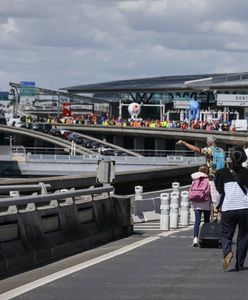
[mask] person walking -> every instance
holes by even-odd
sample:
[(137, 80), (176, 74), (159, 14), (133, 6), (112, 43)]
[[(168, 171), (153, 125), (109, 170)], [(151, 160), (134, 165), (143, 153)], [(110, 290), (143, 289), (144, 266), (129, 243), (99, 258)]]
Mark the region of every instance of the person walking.
[[(207, 165), (199, 166), (199, 171), (192, 174), (191, 177), (193, 181), (190, 188), (189, 193), (189, 199), (193, 208), (195, 216), (195, 220), (193, 232), (193, 241), (192, 246), (197, 247), (199, 246), (198, 242), (198, 238), (202, 213), (204, 217), (204, 223), (210, 223), (211, 207), (216, 213), (216, 192), (215, 183), (209, 179), (209, 169)], [(198, 187), (198, 191), (194, 192), (194, 186)], [(200, 185), (201, 187), (202, 190), (200, 190)], [(196, 179), (198, 181), (196, 184)]]
[(176, 144), (179, 145), (183, 145), (185, 146), (192, 151), (206, 157), (206, 162), (209, 169), (209, 177), (214, 178), (216, 174), (216, 171), (224, 167), (225, 165), (225, 156), (224, 152), (222, 148), (216, 146), (216, 140), (214, 136), (208, 136), (207, 139), (207, 146), (203, 148), (198, 147), (187, 142), (183, 140), (179, 140)]
[(238, 226), (238, 232), (236, 246), (236, 257), (235, 270), (238, 271), (244, 269), (244, 264), (247, 253), (248, 245), (248, 197), (247, 193), (248, 183), (248, 169), (243, 167), (242, 165), (247, 159), (244, 149), (237, 147), (231, 154), (231, 160), (230, 167), (222, 169), (216, 176), (216, 189), (220, 196), (220, 202), (219, 206), (221, 207), (222, 215), (221, 219), (222, 229), (222, 249), (223, 255), (222, 266), (224, 271), (227, 270), (233, 257), (232, 244), (233, 237), (237, 226)]

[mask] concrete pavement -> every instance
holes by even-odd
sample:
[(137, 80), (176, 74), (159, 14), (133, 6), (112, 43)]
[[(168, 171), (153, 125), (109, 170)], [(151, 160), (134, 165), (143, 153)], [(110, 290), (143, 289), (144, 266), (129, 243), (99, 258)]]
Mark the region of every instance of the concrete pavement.
[[(30, 288), (34, 287), (38, 279), (59, 271), (65, 272), (68, 268), (97, 259), (99, 260), (79, 270), (31, 290), (16, 297), (15, 299), (34, 299), (38, 300), (45, 299), (81, 299), (94, 300), (141, 299), (153, 300), (157, 299), (198, 300), (220, 299), (230, 300), (234, 299), (243, 300), (248, 300), (248, 268), (240, 272), (233, 272), (234, 260), (229, 272), (223, 272), (221, 265), (222, 254), (220, 249), (208, 249), (192, 248), (192, 226), (172, 232), (160, 232), (154, 223), (148, 231), (145, 224), (139, 228), (133, 236), (66, 259), (48, 266), (6, 279), (0, 282), (1, 293), (18, 286), (22, 286), (26, 283), (31, 282)], [(0, 299), (10, 299), (6, 293)], [(106, 260), (99, 259), (105, 255)], [(129, 247), (141, 243), (136, 247)], [(248, 260), (245, 265), (248, 266)], [(126, 251), (122, 252), (125, 247)]]

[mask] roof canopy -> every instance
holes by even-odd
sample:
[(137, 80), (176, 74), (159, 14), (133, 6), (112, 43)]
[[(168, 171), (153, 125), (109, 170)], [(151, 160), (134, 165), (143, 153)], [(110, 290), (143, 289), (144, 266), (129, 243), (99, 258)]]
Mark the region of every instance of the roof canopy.
[(248, 87), (248, 73), (247, 72), (243, 73), (222, 73), (191, 75), (168, 76), (160, 77), (138, 79), (126, 80), (115, 81), (100, 83), (93, 84), (83, 85), (61, 88), (61, 90), (66, 90), (70, 93), (85, 93), (108, 92), (122, 93), (145, 92), (158, 92), (178, 90), (210, 89), (223, 88), (241, 88)]

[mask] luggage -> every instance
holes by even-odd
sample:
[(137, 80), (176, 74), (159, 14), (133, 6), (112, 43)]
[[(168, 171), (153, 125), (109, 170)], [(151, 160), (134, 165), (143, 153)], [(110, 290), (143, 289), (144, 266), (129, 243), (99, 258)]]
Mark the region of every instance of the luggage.
[(203, 225), (201, 227), (198, 239), (200, 249), (201, 248), (221, 248), (221, 234), (222, 232), (221, 223), (215, 222), (212, 222), (208, 223), (203, 223)]

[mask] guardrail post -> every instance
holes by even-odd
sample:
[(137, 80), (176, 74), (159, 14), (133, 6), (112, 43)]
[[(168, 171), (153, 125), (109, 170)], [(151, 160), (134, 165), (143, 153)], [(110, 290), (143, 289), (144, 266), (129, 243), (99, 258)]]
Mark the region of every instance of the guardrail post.
[(184, 226), (188, 226), (189, 224), (189, 204), (188, 191), (182, 191), (181, 194), (181, 203), (180, 220), (180, 225)]
[(179, 193), (180, 192), (179, 187), (180, 189), (180, 183), (178, 182), (173, 182), (172, 185), (172, 192), (178, 192)]
[(135, 186), (135, 200), (143, 200), (143, 186)]
[(19, 191), (9, 191), (10, 198), (11, 197), (19, 197), (20, 195)]
[(160, 207), (160, 230), (169, 230), (169, 193), (163, 193), (161, 194), (160, 195), (161, 204)]
[(43, 182), (39, 182), (39, 186), (41, 187), (41, 193), (42, 195), (47, 194), (47, 190), (46, 186)]
[(174, 229), (178, 228), (178, 217), (179, 199), (179, 192), (172, 192), (171, 194), (170, 211), (170, 229)]
[(195, 223), (195, 215), (194, 210), (191, 204), (190, 205), (190, 223), (193, 224)]

